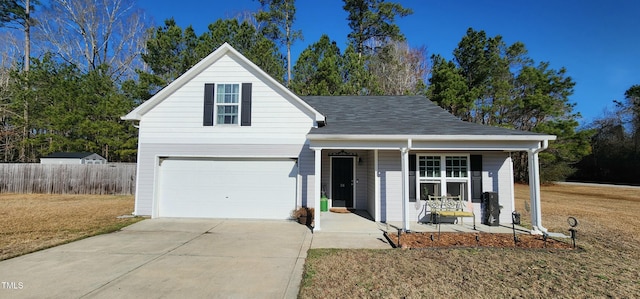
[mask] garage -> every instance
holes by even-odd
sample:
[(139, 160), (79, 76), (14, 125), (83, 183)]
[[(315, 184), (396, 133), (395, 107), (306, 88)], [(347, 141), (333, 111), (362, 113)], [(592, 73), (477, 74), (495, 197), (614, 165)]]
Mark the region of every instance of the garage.
[(245, 219), (288, 219), (296, 204), (297, 182), (298, 169), (296, 159), (250, 159), (178, 158), (160, 158), (156, 199), (157, 205), (157, 216), (162, 217), (228, 218)]

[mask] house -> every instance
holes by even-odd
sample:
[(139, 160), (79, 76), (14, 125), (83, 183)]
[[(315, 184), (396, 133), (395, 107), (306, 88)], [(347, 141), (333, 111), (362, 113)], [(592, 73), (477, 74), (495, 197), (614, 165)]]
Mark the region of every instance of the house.
[[(556, 136), (485, 126), (461, 121), (422, 96), (391, 96), (299, 97), (263, 71), (228, 44), (224, 44), (154, 96), (122, 118), (136, 122), (139, 128), (137, 187), (134, 214), (156, 217), (189, 217), (287, 219), (298, 206), (320, 207), (321, 192), (330, 198), (332, 205), (365, 210), (378, 222), (402, 221), (405, 231), (425, 217), (422, 200), (428, 194), (459, 195), (480, 210), (482, 193), (489, 192), (497, 194), (502, 210), (500, 223), (511, 223), (511, 213), (514, 209), (514, 198), (511, 154), (517, 152), (528, 152), (530, 164), (531, 207), (533, 232), (545, 232), (541, 225), (538, 156)], [(322, 213), (315, 213), (314, 230), (321, 230)]]
[(55, 152), (40, 158), (40, 163), (43, 164), (106, 164), (107, 160), (103, 157), (95, 153), (87, 152)]

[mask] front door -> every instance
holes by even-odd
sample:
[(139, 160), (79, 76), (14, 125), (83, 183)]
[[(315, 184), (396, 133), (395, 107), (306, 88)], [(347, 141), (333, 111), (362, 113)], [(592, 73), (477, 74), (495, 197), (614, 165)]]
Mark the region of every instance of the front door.
[(332, 188), (332, 207), (342, 207), (353, 208), (353, 203), (354, 163), (354, 157), (332, 157), (331, 162), (332, 160), (332, 180), (331, 184)]

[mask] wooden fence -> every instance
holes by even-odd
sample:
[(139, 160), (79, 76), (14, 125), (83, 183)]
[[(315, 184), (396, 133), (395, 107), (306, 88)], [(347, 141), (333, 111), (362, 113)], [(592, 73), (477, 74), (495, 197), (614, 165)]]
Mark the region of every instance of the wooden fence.
[(0, 164), (0, 193), (33, 193), (56, 194), (100, 194), (131, 195), (135, 194), (136, 163), (118, 163), (99, 165), (41, 164), (32, 163), (20, 164), (10, 164)]

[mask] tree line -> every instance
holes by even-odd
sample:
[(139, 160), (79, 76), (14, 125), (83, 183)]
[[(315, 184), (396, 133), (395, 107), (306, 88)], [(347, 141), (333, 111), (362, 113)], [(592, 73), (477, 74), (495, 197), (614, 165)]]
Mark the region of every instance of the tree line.
[(50, 0), (45, 3), (37, 0), (2, 0), (0, 4), (0, 37), (5, 42), (0, 45), (0, 148), (0, 159), (4, 162), (38, 162), (39, 158), (53, 152), (62, 151), (86, 151), (95, 152), (113, 161), (135, 161), (137, 144), (135, 128), (130, 124), (120, 121), (120, 117), (138, 104), (129, 97), (122, 83), (135, 77), (137, 69), (145, 69), (139, 54), (145, 47), (146, 28), (150, 26), (144, 20), (142, 11), (136, 8), (134, 0)]
[[(349, 26), (348, 43), (342, 48), (327, 33), (307, 46), (292, 64), (291, 46), (302, 39), (303, 32), (295, 28), (295, 0), (259, 0), (260, 9), (234, 18), (214, 20), (199, 36), (191, 26), (182, 27), (171, 18), (154, 28), (145, 19), (144, 12), (136, 8), (134, 0), (50, 0), (45, 5), (35, 0), (9, 0), (0, 2), (0, 25), (6, 27), (0, 32), (9, 42), (4, 45), (0, 73), (0, 160), (7, 162), (34, 162), (41, 156), (56, 151), (94, 151), (113, 161), (135, 161), (137, 130), (118, 118), (149, 98), (226, 41), (269, 74), (300, 95), (424, 95), (462, 120), (559, 136), (540, 157), (543, 180), (561, 180), (569, 177), (596, 180), (592, 173), (596, 168), (601, 180), (626, 171), (621, 169), (602, 170), (619, 163), (622, 168), (638, 164), (638, 86), (632, 87), (614, 113), (596, 121), (587, 128), (579, 127), (580, 115), (569, 100), (575, 84), (565, 68), (553, 69), (547, 61), (533, 61), (522, 42), (506, 44), (500, 35), (490, 37), (482, 30), (469, 28), (448, 60), (439, 54), (428, 55), (425, 47), (410, 47), (396, 21), (413, 13), (411, 9), (394, 2), (382, 0), (343, 0), (343, 8), (348, 14), (346, 21)], [(516, 180), (527, 180), (526, 155), (518, 154), (514, 158)], [(606, 150), (613, 145), (618, 152)], [(32, 47), (39, 55), (30, 54)]]
[(568, 178), (572, 180), (640, 185), (640, 85), (633, 85), (625, 92), (623, 101), (614, 101), (615, 106), (613, 110), (606, 113), (591, 123), (586, 130), (590, 132), (590, 139), (591, 151), (576, 164), (577, 171)]

